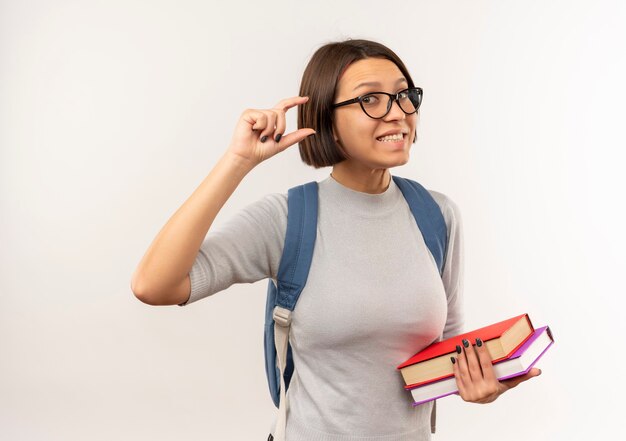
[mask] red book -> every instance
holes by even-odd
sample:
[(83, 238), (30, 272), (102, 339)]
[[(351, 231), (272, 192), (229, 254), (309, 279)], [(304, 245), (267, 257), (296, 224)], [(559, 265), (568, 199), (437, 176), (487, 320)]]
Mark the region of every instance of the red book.
[(435, 342), (413, 356), (397, 367), (401, 372), (407, 385), (412, 387), (441, 379), (453, 375), (452, 364), (450, 360), (450, 356), (457, 356), (456, 345), (462, 345), (463, 338), (474, 344), (476, 338), (480, 338), (486, 346), (491, 357), (493, 363), (509, 358), (534, 332), (534, 328), (527, 313), (481, 328), (449, 338), (440, 342)]

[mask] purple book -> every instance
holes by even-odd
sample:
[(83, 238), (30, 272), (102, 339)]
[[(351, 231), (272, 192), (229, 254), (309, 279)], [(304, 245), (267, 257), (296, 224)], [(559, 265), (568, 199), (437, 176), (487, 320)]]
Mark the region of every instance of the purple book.
[[(523, 345), (521, 346), (507, 359), (494, 364), (493, 366), (496, 377), (500, 380), (504, 380), (525, 374), (530, 370), (554, 342), (552, 332), (548, 326), (544, 326), (536, 329)], [(430, 383), (411, 389), (411, 393), (414, 400), (413, 407), (439, 398), (441, 398), (458, 392), (455, 376)]]

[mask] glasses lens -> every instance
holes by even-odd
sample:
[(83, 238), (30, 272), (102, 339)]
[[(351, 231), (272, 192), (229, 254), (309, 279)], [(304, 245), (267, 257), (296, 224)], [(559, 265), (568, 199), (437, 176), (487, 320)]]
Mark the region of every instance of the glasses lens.
[(387, 112), (388, 105), (389, 101), (389, 97), (387, 95), (379, 93), (372, 93), (364, 96), (361, 101), (362, 107), (366, 114), (373, 118), (380, 118), (384, 116)]
[[(380, 93), (372, 93), (364, 96), (361, 101), (362, 107), (366, 114), (373, 118), (381, 118), (385, 116), (390, 106), (390, 98), (388, 95)], [(398, 102), (403, 111), (408, 114), (414, 113), (419, 109), (422, 98), (422, 89), (412, 88), (401, 91)]]
[(421, 103), (422, 95), (421, 89), (412, 88), (401, 92), (400, 96), (398, 101), (400, 106), (404, 112), (410, 114), (416, 112), (419, 108)]

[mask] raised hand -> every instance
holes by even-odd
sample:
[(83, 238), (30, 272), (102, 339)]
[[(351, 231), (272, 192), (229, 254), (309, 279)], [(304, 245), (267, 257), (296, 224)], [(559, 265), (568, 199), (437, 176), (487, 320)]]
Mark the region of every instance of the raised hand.
[(452, 357), (453, 369), (460, 397), (465, 401), (484, 404), (494, 401), (504, 392), (533, 377), (540, 375), (542, 371), (533, 367), (527, 374), (502, 381), (496, 378), (489, 353), (480, 339), (476, 339), (476, 345), (474, 346), (464, 339), (457, 348), (458, 357)]
[(254, 166), (295, 144), (316, 132), (310, 128), (303, 128), (285, 135), (286, 125), (285, 115), (290, 108), (307, 103), (308, 97), (297, 96), (281, 100), (272, 109), (246, 109), (240, 117), (235, 129), (228, 152), (237, 156), (247, 161)]

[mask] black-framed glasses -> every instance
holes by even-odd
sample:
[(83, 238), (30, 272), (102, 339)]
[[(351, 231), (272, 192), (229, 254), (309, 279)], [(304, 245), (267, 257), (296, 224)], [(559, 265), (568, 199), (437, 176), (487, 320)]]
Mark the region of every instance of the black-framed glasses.
[(385, 117), (389, 112), (395, 100), (403, 112), (408, 115), (412, 114), (417, 112), (422, 102), (423, 90), (418, 87), (405, 89), (395, 94), (391, 94), (384, 92), (371, 92), (352, 99), (337, 103), (332, 106), (334, 108), (355, 103), (359, 103), (364, 113), (368, 116), (374, 119), (380, 119)]

